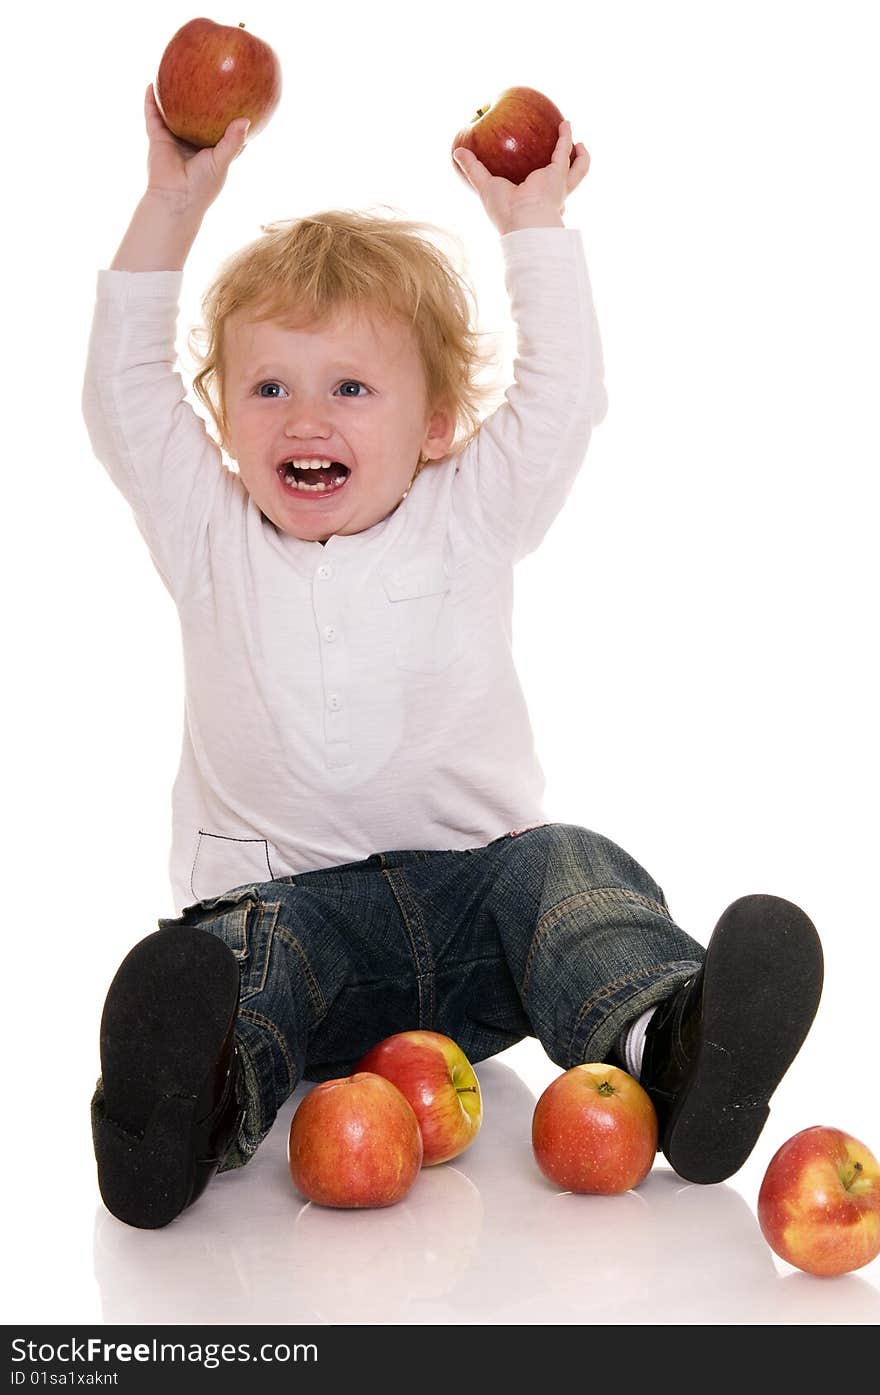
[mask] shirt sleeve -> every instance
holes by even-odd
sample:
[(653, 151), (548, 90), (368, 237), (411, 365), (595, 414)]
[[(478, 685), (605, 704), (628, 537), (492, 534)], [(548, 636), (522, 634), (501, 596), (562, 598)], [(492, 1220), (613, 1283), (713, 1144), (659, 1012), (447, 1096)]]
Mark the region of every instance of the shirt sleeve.
[(82, 393), (82, 410), (94, 452), (131, 507), (155, 565), (172, 596), (178, 599), (203, 539), (218, 490), (228, 488), (233, 476), (225, 467), (219, 447), (209, 437), (204, 422), (185, 399), (185, 386), (176, 368), (175, 334), (182, 277), (181, 271), (140, 272), (100, 270), (97, 279), (97, 292)]
[(475, 541), (513, 563), (535, 550), (566, 500), (584, 458), (593, 427), (601, 422), (607, 411), (602, 348), (581, 235), (575, 228), (532, 228), (508, 233), (501, 238), (507, 286), (518, 340), (513, 379), (502, 404), (484, 420), (477, 435), (459, 456), (453, 507), (459, 526), (473, 532)]

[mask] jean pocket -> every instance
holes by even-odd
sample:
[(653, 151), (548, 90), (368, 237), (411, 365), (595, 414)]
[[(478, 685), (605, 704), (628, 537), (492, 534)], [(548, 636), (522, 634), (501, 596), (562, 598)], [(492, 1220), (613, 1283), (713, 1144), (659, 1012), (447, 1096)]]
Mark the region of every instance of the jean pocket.
[(262, 992), (266, 985), (271, 950), (280, 903), (263, 901), (255, 883), (238, 887), (219, 896), (200, 901), (184, 910), (179, 918), (159, 921), (160, 929), (181, 925), (196, 925), (219, 938), (235, 955), (240, 970), (240, 999), (242, 1003)]
[(409, 671), (430, 674), (439, 672), (446, 668), (455, 656), (458, 643), (451, 596), (452, 578), (441, 558), (427, 558), (399, 564), (381, 573), (382, 581), (389, 607), (397, 667)]
[(200, 901), (246, 883), (257, 883), (276, 879), (272, 864), (274, 851), (266, 839), (218, 834), (199, 829), (190, 878), (190, 888), (195, 900)]

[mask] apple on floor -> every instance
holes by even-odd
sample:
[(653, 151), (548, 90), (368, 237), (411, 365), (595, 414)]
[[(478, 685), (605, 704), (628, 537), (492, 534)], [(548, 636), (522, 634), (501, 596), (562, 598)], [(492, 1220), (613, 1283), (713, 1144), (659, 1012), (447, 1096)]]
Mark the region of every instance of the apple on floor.
[(863, 1144), (841, 1130), (827, 1126), (813, 1126), (799, 1132), (782, 1145), (769, 1162), (758, 1196), (758, 1221), (765, 1240), (779, 1257), (801, 1270), (819, 1276), (836, 1276), (863, 1267), (880, 1254), (880, 1168), (874, 1155)]
[(533, 1112), (532, 1143), (536, 1163), (547, 1178), (557, 1186), (576, 1193), (607, 1195), (621, 1194), (637, 1186), (651, 1170), (657, 1153), (658, 1121), (653, 1102), (639, 1083), (625, 1071), (607, 1063), (587, 1063), (573, 1067), (554, 1080), (541, 1095)]
[(429, 1030), (413, 1030), (392, 1035), (375, 1045), (358, 1063), (358, 1070), (376, 1072), (394, 1083), (402, 1092), (415, 1112), (422, 1135), (424, 1151), (423, 1165), (434, 1165), (456, 1158), (475, 1140), (482, 1123), (482, 1099), (476, 1073), (461, 1048), (448, 1036)]
[(377, 1074), (357, 1072), (350, 1076), (329, 1080), (315, 1086), (300, 1103), (292, 1119), (288, 1139), (288, 1164), (295, 1187), (309, 1200), (329, 1207), (348, 1208), (382, 1207), (397, 1203), (409, 1192), (421, 1169), (423, 1149), (416, 1116), (398, 1088)]

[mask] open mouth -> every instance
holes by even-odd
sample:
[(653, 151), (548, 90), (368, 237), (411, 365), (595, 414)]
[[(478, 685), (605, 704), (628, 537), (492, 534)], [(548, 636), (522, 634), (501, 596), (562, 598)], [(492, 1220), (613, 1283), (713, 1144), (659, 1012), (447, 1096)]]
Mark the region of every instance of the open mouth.
[(351, 472), (346, 466), (338, 462), (329, 462), (321, 460), (300, 460), (284, 462), (277, 467), (277, 472), (284, 485), (292, 492), (306, 496), (318, 496), (336, 493), (343, 487)]

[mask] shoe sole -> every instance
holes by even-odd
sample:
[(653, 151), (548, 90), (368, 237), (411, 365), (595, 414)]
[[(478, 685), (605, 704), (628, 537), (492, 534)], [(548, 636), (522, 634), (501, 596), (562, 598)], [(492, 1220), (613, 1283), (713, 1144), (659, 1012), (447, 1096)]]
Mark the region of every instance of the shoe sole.
[(103, 1102), (92, 1122), (100, 1193), (108, 1210), (123, 1222), (143, 1229), (165, 1226), (185, 1208), (193, 1194), (198, 1161), (193, 1152), (193, 1129), (199, 1118), (200, 1097), (210, 1096), (215, 1068), (234, 1031), (239, 997), (239, 968), (233, 952), (215, 936), (197, 927), (174, 926), (153, 933), (133, 948), (120, 965), (108, 991), (101, 1020), (100, 1044)]
[(718, 1183), (738, 1171), (751, 1153), (768, 1116), (770, 1098), (801, 1047), (818, 1008), (823, 983), (823, 953), (815, 926), (798, 906), (775, 896), (753, 895), (734, 902), (721, 917), (709, 943), (704, 966), (701, 1029), (693, 1067), (672, 1108), (662, 1144), (666, 1158), (679, 1176), (697, 1183)]

